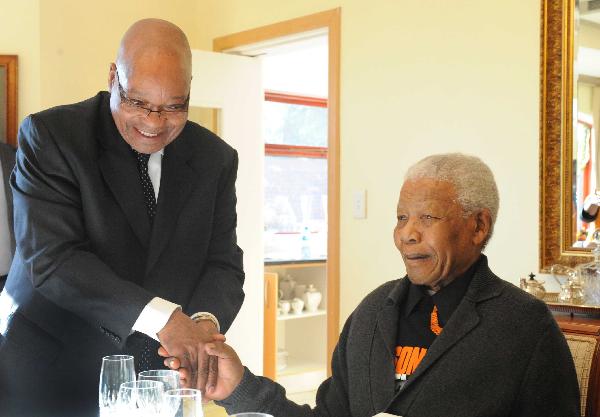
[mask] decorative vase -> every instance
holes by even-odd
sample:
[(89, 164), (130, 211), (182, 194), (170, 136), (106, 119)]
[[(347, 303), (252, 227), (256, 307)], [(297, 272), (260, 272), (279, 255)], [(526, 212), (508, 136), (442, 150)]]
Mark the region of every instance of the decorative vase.
[(305, 305), (308, 312), (316, 312), (319, 306), (322, 299), (322, 294), (317, 290), (313, 284), (310, 284), (303, 296), (303, 300)]

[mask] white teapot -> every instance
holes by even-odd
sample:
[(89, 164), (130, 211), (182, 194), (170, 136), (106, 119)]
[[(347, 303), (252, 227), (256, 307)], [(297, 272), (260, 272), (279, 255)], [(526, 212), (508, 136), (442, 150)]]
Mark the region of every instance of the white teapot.
[(546, 293), (546, 291), (543, 285), (544, 281), (535, 280), (535, 276), (532, 272), (529, 276), (529, 280), (525, 279), (526, 278), (521, 278), (520, 283), (520, 288), (536, 297), (536, 298), (543, 299)]

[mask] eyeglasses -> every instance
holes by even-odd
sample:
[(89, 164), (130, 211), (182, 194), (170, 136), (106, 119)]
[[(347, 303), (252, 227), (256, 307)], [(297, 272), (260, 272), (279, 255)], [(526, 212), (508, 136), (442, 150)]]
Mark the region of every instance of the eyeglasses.
[(170, 117), (174, 118), (184, 116), (188, 111), (190, 95), (189, 93), (184, 102), (185, 103), (168, 105), (159, 107), (157, 111), (147, 107), (147, 103), (134, 99), (128, 97), (119, 81), (118, 71), (115, 71), (121, 103), (124, 104), (129, 111), (137, 115), (145, 117), (149, 117), (151, 113), (157, 113), (158, 117), (166, 119)]

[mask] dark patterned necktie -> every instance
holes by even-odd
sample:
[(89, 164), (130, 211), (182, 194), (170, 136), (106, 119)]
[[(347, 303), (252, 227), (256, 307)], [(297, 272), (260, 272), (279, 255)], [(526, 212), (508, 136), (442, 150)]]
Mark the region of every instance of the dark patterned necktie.
[[(137, 164), (139, 172), (140, 180), (150, 222), (152, 224), (154, 216), (156, 212), (156, 199), (153, 186), (148, 171), (148, 162), (151, 154), (144, 154), (133, 150), (137, 160)], [(139, 371), (143, 371), (157, 368), (161, 366), (160, 358), (156, 354), (159, 344), (153, 339), (143, 334), (143, 345), (141, 355), (139, 362)]]
[(156, 200), (153, 185), (148, 172), (148, 162), (151, 154), (146, 154), (140, 153), (134, 150), (134, 153), (136, 157), (140, 178), (141, 183), (148, 214), (151, 224), (156, 211)]

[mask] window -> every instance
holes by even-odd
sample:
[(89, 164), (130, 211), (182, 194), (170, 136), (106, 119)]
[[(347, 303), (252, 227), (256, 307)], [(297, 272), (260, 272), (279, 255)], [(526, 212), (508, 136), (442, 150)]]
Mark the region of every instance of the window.
[(266, 92), (264, 111), (265, 163), (265, 260), (325, 259), (327, 250), (327, 99), (270, 92)]

